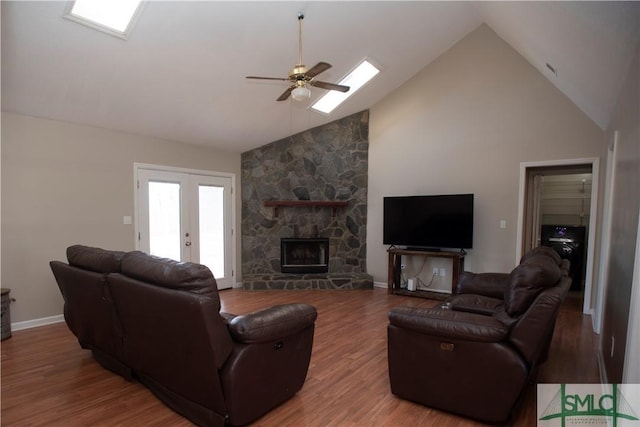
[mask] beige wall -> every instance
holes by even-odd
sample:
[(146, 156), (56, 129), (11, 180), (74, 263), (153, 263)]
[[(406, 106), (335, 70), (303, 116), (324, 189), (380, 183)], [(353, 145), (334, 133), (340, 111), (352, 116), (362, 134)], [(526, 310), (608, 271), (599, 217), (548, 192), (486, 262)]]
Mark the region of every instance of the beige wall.
[[(489, 271), (511, 271), (515, 261), (520, 162), (527, 162), (595, 157), (604, 158), (606, 148), (602, 131), (551, 83), (486, 25), (481, 25), (402, 86), (371, 109), (370, 129), (367, 261), (368, 270), (376, 282), (387, 283), (387, 254), (382, 242), (382, 201), (384, 196), (399, 195), (461, 193), (475, 193), (474, 248), (468, 252), (464, 269), (478, 272)], [(499, 229), (500, 219), (506, 220), (507, 229)]]
[(640, 179), (640, 45), (638, 45), (626, 79), (621, 91), (608, 131), (609, 140), (613, 140), (613, 134), (616, 133), (611, 214), (611, 229), (608, 265), (604, 286), (605, 290), (603, 320), (601, 340), (601, 358), (605, 368), (607, 381), (636, 383), (640, 382), (639, 330), (638, 317), (638, 305), (640, 301), (639, 278), (640, 248), (638, 244), (639, 217), (640, 211), (640, 193), (638, 186)]
[[(11, 294), (16, 300), (11, 306), (12, 323), (62, 314), (62, 298), (48, 266), (50, 260), (65, 260), (65, 247), (77, 243), (121, 250), (132, 250), (135, 246), (133, 225), (123, 225), (123, 215), (134, 216), (133, 162), (234, 173), (238, 186), (240, 177), (240, 154), (221, 151), (153, 138), (133, 135), (120, 132), (12, 114), (2, 113), (2, 235), (2, 287), (12, 289)], [(240, 262), (239, 241), (237, 244), (237, 266)], [(240, 212), (239, 197), (236, 204), (236, 214)], [(238, 217), (235, 225), (241, 225)]]
[[(370, 125), (367, 265), (376, 282), (385, 283), (387, 276), (386, 248), (382, 243), (382, 197), (388, 195), (432, 194), (473, 192), (476, 196), (474, 246), (467, 257), (465, 267), (474, 271), (509, 271), (514, 263), (520, 162), (604, 156), (603, 132), (536, 70), (484, 24), (466, 37), (404, 85), (371, 109)], [(64, 250), (69, 244), (78, 243), (128, 250), (134, 247), (133, 226), (122, 225), (123, 215), (133, 215), (133, 162), (139, 162), (236, 173), (239, 186), (240, 155), (146, 137), (5, 113), (2, 119), (2, 286), (10, 288), (17, 301), (12, 305), (12, 321), (17, 322), (61, 314), (62, 301), (47, 264), (50, 259), (64, 259)], [(507, 220), (507, 229), (501, 230), (498, 225), (501, 219)], [(241, 262), (237, 241), (237, 266)], [(236, 214), (241, 214), (238, 199)]]

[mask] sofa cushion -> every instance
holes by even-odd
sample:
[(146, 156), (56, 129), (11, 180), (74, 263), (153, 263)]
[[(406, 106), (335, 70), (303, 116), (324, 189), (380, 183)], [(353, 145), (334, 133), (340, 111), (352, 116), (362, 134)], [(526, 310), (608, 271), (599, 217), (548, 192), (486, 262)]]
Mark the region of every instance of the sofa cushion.
[(478, 342), (499, 342), (507, 336), (509, 330), (503, 323), (489, 316), (483, 316), (471, 313), (460, 312), (438, 308), (408, 307), (394, 307), (389, 312), (389, 320), (391, 325), (426, 335), (432, 335), (437, 337)]
[(158, 257), (139, 251), (128, 252), (123, 258), (121, 265), (121, 273), (135, 279), (166, 288), (190, 292), (217, 299), (219, 308), (219, 300), (216, 280), (208, 267), (200, 264), (176, 261), (171, 259)]
[(558, 266), (561, 263), (562, 259), (558, 253), (552, 248), (547, 246), (537, 246), (537, 247), (525, 253), (521, 258), (520, 263), (526, 262), (526, 260), (532, 257), (538, 256), (540, 255), (547, 256), (553, 259)]
[(508, 315), (515, 317), (524, 313), (539, 293), (543, 290), (552, 286), (557, 283), (561, 276), (561, 272), (556, 262), (550, 257), (543, 255), (529, 257), (526, 261), (515, 268), (510, 275), (510, 282), (505, 291), (504, 299), (505, 309)]
[(69, 265), (98, 273), (110, 273), (119, 272), (121, 268), (121, 261), (126, 252), (106, 250), (99, 248), (80, 245), (74, 245), (67, 248), (67, 258)]

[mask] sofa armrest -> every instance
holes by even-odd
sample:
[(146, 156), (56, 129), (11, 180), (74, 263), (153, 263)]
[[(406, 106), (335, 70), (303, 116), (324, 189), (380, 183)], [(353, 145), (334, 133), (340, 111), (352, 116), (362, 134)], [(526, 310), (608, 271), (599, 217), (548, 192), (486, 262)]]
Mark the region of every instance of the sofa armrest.
[(504, 299), (504, 293), (506, 288), (509, 283), (510, 277), (510, 273), (474, 273), (465, 271), (462, 272), (456, 285), (456, 294), (474, 294), (481, 295), (493, 298)]
[(316, 307), (306, 304), (297, 303), (293, 304), (276, 305), (265, 309), (242, 315), (237, 316), (231, 319), (228, 324), (229, 331), (235, 340), (246, 344), (266, 342), (286, 337), (294, 334), (314, 324), (317, 317)]
[(228, 325), (237, 315), (235, 314), (224, 312), (220, 312), (220, 315), (226, 324)]
[(503, 340), (507, 337), (509, 330), (502, 322), (493, 318), (473, 313), (461, 312), (438, 308), (397, 307), (390, 310), (389, 316), (390, 324), (402, 328), (411, 330), (419, 333), (448, 338), (479, 342), (498, 342)]

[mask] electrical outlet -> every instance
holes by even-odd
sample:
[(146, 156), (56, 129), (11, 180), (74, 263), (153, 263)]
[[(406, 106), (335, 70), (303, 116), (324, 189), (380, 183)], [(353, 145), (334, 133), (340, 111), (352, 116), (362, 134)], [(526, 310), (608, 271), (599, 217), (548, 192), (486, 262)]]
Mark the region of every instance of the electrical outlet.
[(439, 269), (436, 267), (434, 267), (433, 270), (433, 274), (434, 276), (438, 276), (439, 274)]
[(444, 268), (440, 268), (439, 271), (439, 276), (444, 277), (445, 277), (445, 270)]

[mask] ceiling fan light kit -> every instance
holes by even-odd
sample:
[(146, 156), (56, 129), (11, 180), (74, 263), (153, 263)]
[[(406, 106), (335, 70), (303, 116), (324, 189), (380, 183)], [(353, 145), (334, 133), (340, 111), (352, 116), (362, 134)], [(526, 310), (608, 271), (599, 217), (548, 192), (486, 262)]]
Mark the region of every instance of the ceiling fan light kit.
[(303, 86), (299, 87), (297, 87), (291, 91), (292, 100), (300, 102), (310, 99), (311, 91), (307, 88)]
[(342, 92), (349, 92), (349, 86), (336, 84), (315, 80), (316, 76), (332, 67), (330, 63), (320, 62), (308, 70), (302, 62), (302, 23), (304, 16), (303, 12), (298, 12), (299, 32), (299, 55), (298, 62), (290, 71), (287, 78), (247, 76), (247, 79), (290, 81), (291, 85), (277, 99), (277, 101), (284, 101), (290, 97), (295, 101), (301, 102), (309, 99), (311, 92), (307, 85), (329, 90), (334, 90)]

